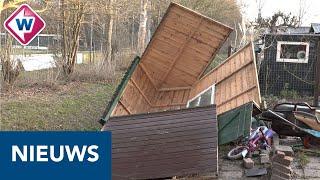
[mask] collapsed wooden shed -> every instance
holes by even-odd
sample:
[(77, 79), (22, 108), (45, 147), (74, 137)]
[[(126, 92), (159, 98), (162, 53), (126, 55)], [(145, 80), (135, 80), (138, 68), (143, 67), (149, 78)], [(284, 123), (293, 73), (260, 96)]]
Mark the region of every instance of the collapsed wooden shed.
[[(105, 111), (101, 121), (103, 124), (110, 116), (117, 116), (161, 111), (185, 108), (189, 100), (195, 97), (199, 93), (216, 83), (216, 100), (218, 107), (218, 114), (253, 100), (259, 103), (259, 99), (258, 84), (255, 84), (256, 76), (254, 69), (255, 61), (251, 43), (247, 47), (235, 54), (220, 66), (203, 77), (205, 71), (215, 56), (217, 52), (228, 37), (232, 30), (231, 28), (172, 2), (147, 48), (141, 58), (136, 58), (130, 67)], [(243, 80), (249, 80), (248, 84), (241, 85), (240, 78)], [(249, 95), (255, 90), (254, 99)], [(233, 84), (226, 88), (230, 81)], [(238, 89), (231, 87), (236, 85)], [(220, 89), (223, 91), (219, 95)], [(241, 99), (246, 102), (241, 103)], [(247, 71), (250, 75), (245, 74)]]
[[(180, 132), (187, 125), (183, 123), (191, 123), (189, 129), (201, 137), (211, 136), (211, 142), (201, 138), (197, 141), (204, 143), (201, 151), (197, 153), (201, 163), (208, 163), (205, 157), (218, 157), (218, 149), (215, 145), (218, 141), (218, 127), (216, 121), (218, 115), (252, 101), (259, 105), (261, 101), (257, 76), (256, 64), (252, 42), (227, 59), (219, 66), (205, 74), (204, 73), (217, 53), (232, 31), (229, 27), (172, 2), (141, 58), (135, 58), (122, 80), (101, 119), (101, 123), (105, 124), (103, 130), (109, 130), (114, 133), (112, 138), (114, 139), (113, 152), (118, 155), (119, 146), (126, 153), (129, 147), (122, 145), (126, 143), (134, 142), (143, 134), (154, 133), (152, 149), (160, 149), (164, 146), (173, 146), (169, 143), (162, 142), (162, 138), (168, 140), (170, 133), (175, 137), (175, 131)], [(167, 175), (181, 175), (206, 171), (217, 172), (217, 158), (213, 159), (211, 164), (205, 165), (201, 168), (183, 167), (176, 167), (174, 163), (162, 162), (166, 165), (161, 176), (155, 172), (143, 175), (128, 159), (133, 159), (138, 164), (150, 159), (149, 155), (136, 157), (133, 153), (130, 157), (113, 157), (113, 162), (117, 178), (163, 178)], [(115, 127), (123, 120), (126, 125), (123, 132), (128, 131), (123, 139)], [(183, 164), (192, 164), (194, 160), (186, 155), (176, 159)], [(196, 149), (196, 143), (180, 146), (180, 149)], [(144, 152), (145, 148), (142, 144), (138, 144), (133, 148), (139, 152)], [(192, 141), (192, 136), (184, 135), (182, 141), (187, 142)], [(198, 107), (204, 107), (208, 113), (204, 114), (198, 113), (204, 110)], [(167, 125), (165, 129), (161, 129), (161, 122)], [(205, 147), (209, 147), (213, 151), (206, 151)], [(180, 124), (173, 122), (177, 117)], [(147, 128), (141, 128), (151, 121)], [(146, 144), (149, 137), (144, 135)], [(211, 129), (207, 131), (208, 123)], [(176, 115), (181, 114), (182, 118)], [(193, 122), (202, 124), (192, 124)]]
[(211, 61), (228, 37), (232, 30), (231, 28), (209, 18), (201, 15), (191, 10), (174, 3), (172, 3), (169, 7), (160, 24), (153, 36), (151, 41), (147, 47), (140, 60), (136, 60), (129, 71), (133, 71), (125, 77), (128, 82), (121, 83), (122, 89), (118, 88), (117, 94), (118, 98), (114, 98), (104, 115), (104, 120), (111, 116), (127, 115), (140, 113), (164, 111), (165, 110), (184, 108), (187, 104), (192, 86), (198, 81), (211, 62)]
[(215, 86), (215, 95), (214, 102), (217, 106), (217, 113), (218, 115), (238, 107), (249, 102), (255, 102), (259, 106), (261, 102), (260, 90), (256, 66), (253, 43), (250, 43), (235, 53), (217, 67), (212, 70), (199, 80), (195, 84), (192, 89), (189, 97), (193, 97), (200, 93), (209, 87), (213, 85)]

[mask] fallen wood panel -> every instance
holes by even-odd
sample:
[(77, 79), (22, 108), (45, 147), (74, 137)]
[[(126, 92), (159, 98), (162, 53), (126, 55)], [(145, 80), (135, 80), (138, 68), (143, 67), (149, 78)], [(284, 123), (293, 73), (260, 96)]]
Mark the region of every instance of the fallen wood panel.
[(218, 173), (218, 142), (216, 110), (215, 106), (209, 106), (197, 108), (169, 111), (146, 114), (139, 114), (127, 116), (115, 117), (111, 117), (102, 130), (111, 131), (113, 144), (112, 151), (112, 172), (114, 180), (121, 179), (150, 179), (189, 175), (209, 172)]
[(182, 87), (192, 86), (202, 74), (227, 38), (233, 29), (220, 23), (177, 4), (171, 3), (166, 13), (141, 59), (141, 62), (146, 68), (147, 73), (157, 89), (163, 88)]
[(207, 68), (222, 45), (225, 42), (232, 30), (231, 28), (209, 18), (177, 4), (171, 3), (159, 26), (156, 31), (142, 56), (140, 61), (133, 68), (129, 68), (130, 76), (126, 76), (116, 92), (113, 98), (107, 107), (105, 112), (101, 120), (102, 125), (110, 117), (151, 112), (155, 112), (185, 108), (187, 103), (192, 86), (198, 81), (205, 70)]
[(253, 44), (250, 43), (234, 54), (221, 64), (217, 67), (208, 73), (202, 78), (196, 84), (192, 89), (190, 93), (189, 99), (191, 99), (201, 92), (209, 87), (214, 84), (216, 85), (215, 99), (215, 103), (217, 106), (217, 113), (218, 115), (238, 107), (249, 102), (253, 101), (259, 105), (260, 105), (261, 101), (260, 91), (256, 66)]

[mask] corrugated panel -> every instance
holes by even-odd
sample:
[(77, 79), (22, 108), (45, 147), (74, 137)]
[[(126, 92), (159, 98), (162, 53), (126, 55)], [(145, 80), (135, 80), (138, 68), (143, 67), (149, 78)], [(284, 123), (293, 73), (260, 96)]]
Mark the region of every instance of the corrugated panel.
[(192, 89), (190, 94), (189, 99), (191, 99), (207, 88), (214, 84), (216, 85), (215, 99), (215, 103), (217, 106), (217, 113), (218, 115), (238, 107), (249, 102), (253, 101), (259, 105), (260, 105), (261, 101), (260, 91), (257, 72), (254, 51), (253, 43), (250, 43), (243, 48), (235, 53), (221, 64), (217, 67), (205, 75)]
[[(276, 31), (277, 32), (272, 32), (275, 34), (281, 35), (288, 34), (286, 35), (301, 34), (309, 34), (310, 32), (310, 27), (278, 27)], [(265, 34), (270, 34), (271, 32), (271, 30), (269, 29), (265, 31)]]
[(216, 110), (215, 106), (209, 106), (198, 108), (170, 111), (147, 114), (145, 114), (117, 117), (110, 118), (102, 130), (107, 130), (112, 132), (112, 139), (113, 143), (112, 152), (112, 171), (114, 180), (121, 179), (149, 179), (188, 175), (209, 172), (218, 172), (218, 163), (217, 159), (218, 145), (217, 129)]
[[(297, 27), (293, 28), (291, 27), (287, 27), (283, 33), (292, 34), (308, 34), (310, 30), (310, 27)], [(280, 33), (281, 35), (281, 32)]]
[(320, 32), (320, 24), (318, 23), (312, 23), (311, 26), (312, 27), (315, 34), (319, 34)]

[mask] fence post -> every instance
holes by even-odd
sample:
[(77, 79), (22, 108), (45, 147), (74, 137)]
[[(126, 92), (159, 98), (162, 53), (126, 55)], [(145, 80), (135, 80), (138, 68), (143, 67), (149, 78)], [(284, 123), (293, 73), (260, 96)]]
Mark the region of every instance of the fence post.
[(315, 79), (314, 96), (314, 106), (319, 106), (319, 104), (320, 98), (319, 100), (320, 92), (320, 40), (317, 45), (317, 50), (316, 67)]

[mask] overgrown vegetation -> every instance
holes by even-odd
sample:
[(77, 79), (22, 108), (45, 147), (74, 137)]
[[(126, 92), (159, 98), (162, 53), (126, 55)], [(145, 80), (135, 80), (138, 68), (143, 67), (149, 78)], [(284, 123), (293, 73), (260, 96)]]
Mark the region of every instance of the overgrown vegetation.
[(289, 89), (289, 85), (290, 84), (286, 83), (284, 88), (283, 89), (280, 93), (280, 97), (287, 98), (295, 99), (299, 98), (299, 95), (297, 91)]
[(0, 130), (99, 130), (101, 127), (98, 122), (106, 105), (114, 90), (114, 85), (107, 84), (74, 82), (63, 85), (57, 85), (55, 89), (49, 89), (45, 87), (41, 88), (39, 86), (31, 87), (30, 86), (21, 90), (17, 89), (13, 97), (7, 94), (3, 94), (0, 100), (1, 107), (0, 110)]

